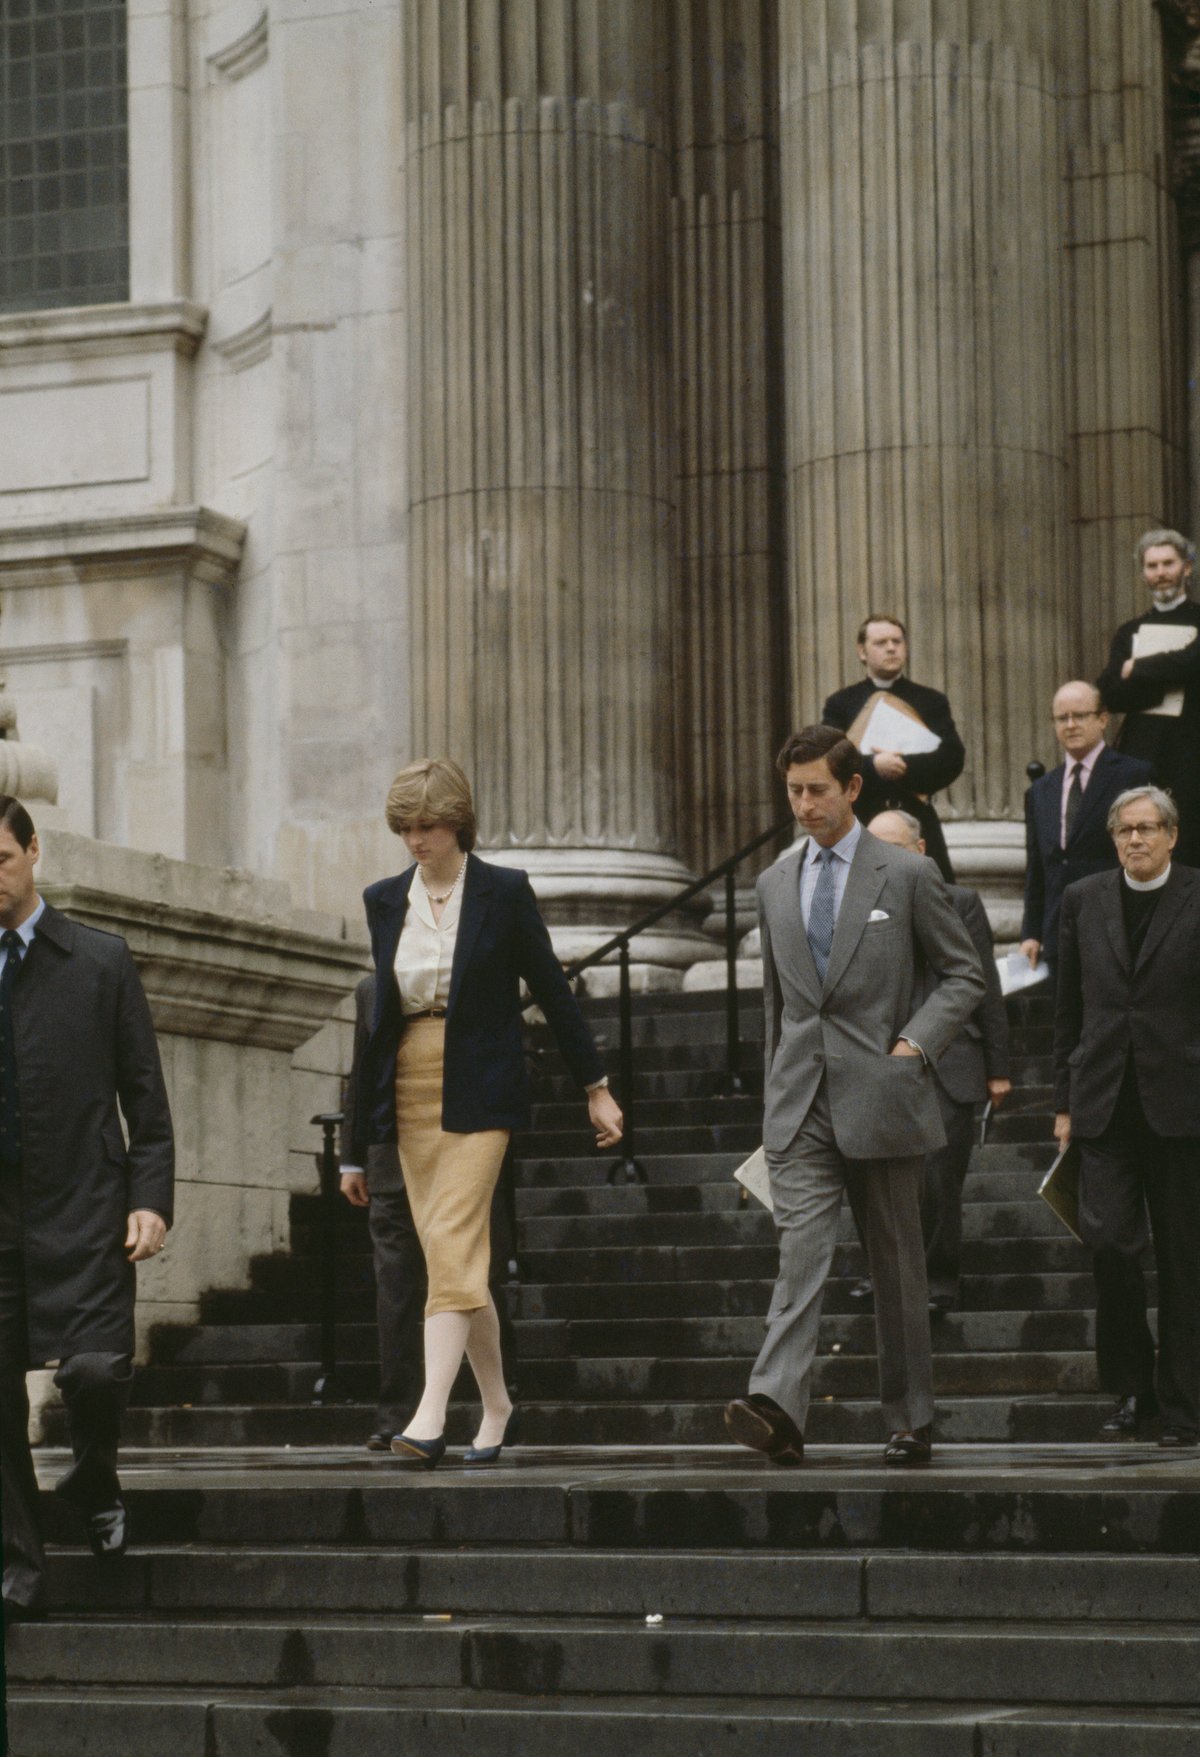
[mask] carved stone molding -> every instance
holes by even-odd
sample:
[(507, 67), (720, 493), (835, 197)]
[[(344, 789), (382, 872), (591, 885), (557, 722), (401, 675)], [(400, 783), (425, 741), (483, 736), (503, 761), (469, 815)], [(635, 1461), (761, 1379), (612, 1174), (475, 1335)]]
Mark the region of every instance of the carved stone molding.
[(0, 585), (40, 584), (62, 562), (74, 569), (111, 567), (126, 575), (133, 571), (162, 571), (174, 565), (185, 565), (194, 578), (210, 585), (231, 586), (236, 576), (247, 531), (243, 523), (200, 505), (125, 515), (101, 515), (51, 522), (21, 522), (0, 528)]

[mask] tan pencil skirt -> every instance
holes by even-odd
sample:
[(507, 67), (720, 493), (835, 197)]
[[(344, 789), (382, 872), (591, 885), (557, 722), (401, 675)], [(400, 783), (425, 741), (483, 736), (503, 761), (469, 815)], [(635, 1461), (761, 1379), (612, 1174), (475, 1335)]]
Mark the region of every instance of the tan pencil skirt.
[(472, 1311), (486, 1304), (490, 1263), (490, 1222), (492, 1198), (510, 1136), (505, 1129), (450, 1134), (441, 1128), (445, 1019), (421, 1018), (407, 1024), (401, 1037), (396, 1062), (396, 1114), (399, 1157), (413, 1218), (426, 1263), (428, 1282), (426, 1317), (445, 1311)]

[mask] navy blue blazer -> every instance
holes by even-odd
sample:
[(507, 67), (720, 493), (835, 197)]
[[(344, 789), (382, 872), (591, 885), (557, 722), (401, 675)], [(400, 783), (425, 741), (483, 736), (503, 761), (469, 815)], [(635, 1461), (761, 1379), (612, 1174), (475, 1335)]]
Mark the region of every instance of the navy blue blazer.
[[(489, 864), (469, 854), (453, 961), (446, 1019), (442, 1128), (454, 1133), (527, 1127), (530, 1119), (528, 1080), (523, 1044), (520, 985), (523, 980), (551, 1026), (572, 1075), (584, 1086), (604, 1078), (604, 1064), (555, 954), (525, 872)], [(415, 866), (401, 874), (370, 885), (363, 895), (377, 980), (374, 1017), (361, 1061), (353, 1147), (354, 1163), (364, 1164), (367, 1147), (396, 1141), (394, 1063), (404, 1024), (393, 964), (407, 909)]]
[(1106, 747), (1099, 755), (1084, 795), (1081, 809), (1065, 851), (1060, 844), (1064, 762), (1032, 784), (1026, 796), (1027, 865), (1021, 938), (1041, 941), (1044, 956), (1052, 961), (1057, 958), (1059, 916), (1065, 887), (1082, 878), (1119, 865), (1114, 846), (1105, 826), (1112, 800), (1127, 789), (1149, 783), (1154, 776), (1150, 763)]

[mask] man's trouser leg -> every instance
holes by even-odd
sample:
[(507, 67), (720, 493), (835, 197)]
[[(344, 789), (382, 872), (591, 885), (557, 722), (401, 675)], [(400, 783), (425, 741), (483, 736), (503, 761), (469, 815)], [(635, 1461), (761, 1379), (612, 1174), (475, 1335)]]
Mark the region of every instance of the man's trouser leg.
[(873, 1283), (881, 1404), (890, 1432), (911, 1432), (932, 1422), (933, 1398), (929, 1300), (919, 1203), (926, 1159), (916, 1158), (844, 1162), (847, 1184), (855, 1190), (854, 1203), (863, 1216), (871, 1278)]
[(791, 1416), (802, 1434), (805, 1427), (824, 1287), (833, 1258), (844, 1186), (842, 1161), (834, 1140), (826, 1092), (823, 1084), (794, 1140), (784, 1152), (765, 1152), (781, 1258), (766, 1322), (767, 1333), (750, 1378), (749, 1391), (767, 1395)]
[(1158, 1281), (1158, 1396), (1163, 1424), (1194, 1432), (1200, 1431), (1200, 1141), (1159, 1138), (1143, 1167), (1143, 1178), (1150, 1214)]
[(53, 1380), (62, 1394), (67, 1413), (74, 1460), (71, 1470), (55, 1485), (56, 1493), (88, 1514), (111, 1508), (120, 1497), (117, 1463), (122, 1413), (127, 1405), (132, 1381), (131, 1355), (106, 1352), (79, 1352), (62, 1360)]
[(3, 1538), (3, 1598), (26, 1607), (36, 1604), (42, 1595), (45, 1567), (38, 1512), (38, 1489), (28, 1438), (29, 1407), (26, 1384), (28, 1362), (23, 1259), (18, 1249), (0, 1249), (0, 1502)]
[(930, 1294), (958, 1299), (962, 1241), (962, 1193), (974, 1140), (974, 1106), (951, 1099), (938, 1085), (938, 1099), (947, 1140), (946, 1145), (926, 1155), (921, 1213)]
[(1108, 1128), (1098, 1137), (1080, 1140), (1079, 1231), (1084, 1244), (1092, 1251), (1097, 1302), (1096, 1317), (1097, 1366), (1102, 1388), (1114, 1397), (1151, 1396), (1154, 1388), (1154, 1344), (1147, 1320), (1145, 1280), (1140, 1260), (1150, 1237), (1140, 1168), (1151, 1146), (1131, 1069), (1127, 1069)]
[(377, 1312), (380, 1383), (377, 1425), (380, 1432), (401, 1433), (419, 1401), (423, 1382), (422, 1326), (427, 1284), (423, 1254), (412, 1218), (406, 1191), (402, 1187), (371, 1193), (368, 1214), (373, 1249)]

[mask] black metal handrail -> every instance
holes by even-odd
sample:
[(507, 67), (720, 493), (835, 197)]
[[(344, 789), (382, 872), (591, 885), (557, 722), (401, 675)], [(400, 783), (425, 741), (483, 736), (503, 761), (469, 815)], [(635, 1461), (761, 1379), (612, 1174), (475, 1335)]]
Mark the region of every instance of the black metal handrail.
[(570, 981), (617, 954), (619, 965), (619, 1089), (624, 1115), (622, 1153), (609, 1172), (610, 1183), (623, 1171), (626, 1181), (647, 1182), (645, 1171), (636, 1157), (636, 1127), (633, 1082), (632, 999), (630, 977), (631, 943), (670, 914), (723, 878), (725, 882), (726, 1024), (726, 1068), (725, 1091), (730, 1095), (743, 1093), (737, 982), (736, 868), (753, 853), (786, 833), (794, 833), (794, 821), (790, 818), (755, 837), (734, 854), (581, 959), (574, 960), (564, 968)]

